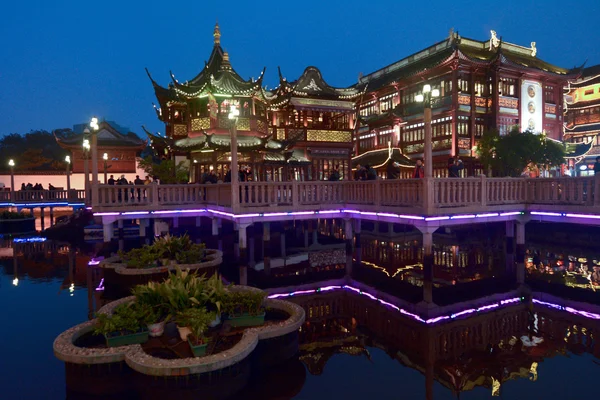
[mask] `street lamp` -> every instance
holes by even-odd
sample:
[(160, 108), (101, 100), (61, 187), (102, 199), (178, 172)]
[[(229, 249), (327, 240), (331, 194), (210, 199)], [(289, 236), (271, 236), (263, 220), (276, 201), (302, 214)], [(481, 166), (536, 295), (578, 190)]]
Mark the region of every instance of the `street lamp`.
[(10, 167), (11, 177), (11, 192), (14, 192), (14, 169), (15, 163), (13, 159), (10, 159), (8, 163), (9, 167)]
[(104, 166), (104, 184), (107, 184), (107, 166), (108, 154), (106, 153), (103, 154)]
[(231, 176), (232, 198), (232, 208), (235, 213), (239, 205), (240, 200), (237, 188), (239, 184), (238, 159), (237, 148), (237, 119), (239, 115), (239, 111), (236, 105), (231, 105), (230, 110), (228, 117), (232, 121), (231, 126)]
[[(86, 201), (89, 201), (89, 156), (90, 144), (89, 139), (84, 139), (83, 142), (84, 167), (84, 183), (85, 197)], [(88, 128), (85, 128), (84, 135), (89, 135), (90, 132)]]
[(71, 159), (69, 155), (65, 156), (66, 168), (67, 188), (67, 197), (69, 197), (70, 189), (70, 169)]
[(423, 102), (424, 106), (424, 134), (425, 138), (424, 145), (424, 178), (430, 178), (433, 176), (432, 153), (432, 140), (431, 123), (432, 119), (431, 100), (433, 98), (439, 97), (440, 95), (439, 89), (432, 89), (430, 84), (425, 84), (423, 87), (423, 93), (416, 96), (416, 102)]
[(98, 197), (98, 190), (97, 186), (98, 182), (98, 163), (97, 140), (97, 132), (99, 128), (98, 121), (97, 117), (93, 117), (90, 122), (90, 127), (92, 131), (92, 143), (91, 141), (92, 158), (92, 204), (96, 204), (96, 201)]

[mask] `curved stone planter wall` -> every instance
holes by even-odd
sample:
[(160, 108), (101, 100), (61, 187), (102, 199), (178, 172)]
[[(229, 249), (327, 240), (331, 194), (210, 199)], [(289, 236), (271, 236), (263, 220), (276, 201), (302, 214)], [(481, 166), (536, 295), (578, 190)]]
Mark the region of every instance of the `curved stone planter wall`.
[[(261, 340), (271, 339), (290, 334), (298, 330), (305, 320), (305, 313), (302, 307), (288, 301), (271, 299), (265, 299), (265, 307), (283, 311), (289, 314), (289, 318), (283, 321), (265, 326), (245, 329), (239, 342), (228, 350), (200, 358), (189, 358), (169, 360), (154, 357), (144, 352), (140, 344), (111, 348), (85, 348), (79, 347), (74, 344), (81, 336), (92, 331), (96, 320), (88, 321), (73, 327), (59, 335), (55, 340), (53, 346), (55, 356), (66, 363), (81, 364), (85, 365), (115, 363), (125, 361), (130, 368), (144, 375), (170, 377), (202, 374), (219, 370), (232, 366), (246, 359), (253, 351)], [(110, 303), (101, 308), (98, 312), (110, 314), (120, 304), (133, 300), (133, 295)], [(246, 287), (235, 287), (231, 290), (260, 290), (254, 288)]]
[(173, 272), (178, 268), (183, 270), (188, 269), (198, 272), (200, 275), (205, 274), (209, 276), (213, 275), (218, 269), (222, 262), (223, 252), (213, 249), (206, 249), (206, 261), (195, 264), (176, 264), (174, 265), (140, 269), (134, 268), (128, 268), (121, 261), (119, 256), (110, 257), (102, 261), (98, 266), (104, 269), (104, 286), (113, 294), (117, 296), (124, 294), (129, 294), (132, 287), (139, 284), (143, 284), (152, 281), (161, 281), (168, 277), (168, 272)]
[(11, 234), (9, 235), (24, 234), (31, 233), (36, 231), (35, 226), (35, 217), (19, 219), (0, 219), (0, 234)]

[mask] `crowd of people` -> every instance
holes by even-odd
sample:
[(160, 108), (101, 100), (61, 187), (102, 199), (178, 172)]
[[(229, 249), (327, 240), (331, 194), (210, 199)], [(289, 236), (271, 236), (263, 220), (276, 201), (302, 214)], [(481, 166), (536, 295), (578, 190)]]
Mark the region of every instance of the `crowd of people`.
[[(378, 179), (377, 171), (369, 165), (364, 165), (358, 164), (354, 174), (354, 180), (374, 180)], [(464, 168), (463, 162), (457, 157), (451, 157), (448, 162), (448, 177), (455, 178), (461, 178), (461, 172)], [(399, 179), (401, 166), (397, 162), (393, 161), (387, 164), (386, 175), (388, 179)], [(423, 161), (419, 159), (417, 160), (411, 176), (414, 179), (420, 179), (425, 177), (425, 173)], [(334, 177), (338, 167), (331, 174), (330, 180), (339, 180), (339, 171), (337, 174), (338, 179), (331, 179)]]

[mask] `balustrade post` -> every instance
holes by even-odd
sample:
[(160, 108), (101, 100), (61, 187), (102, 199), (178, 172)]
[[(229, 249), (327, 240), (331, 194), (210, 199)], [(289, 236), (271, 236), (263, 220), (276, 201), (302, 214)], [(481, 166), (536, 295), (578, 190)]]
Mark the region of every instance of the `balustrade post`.
[(374, 192), (375, 196), (374, 202), (375, 206), (380, 206), (381, 204), (383, 195), (381, 181), (382, 180), (379, 179), (375, 180), (375, 188)]
[(480, 180), (481, 200), (481, 206), (486, 206), (488, 201), (487, 178), (485, 175), (481, 174), (480, 176)]
[(151, 185), (151, 201), (153, 206), (159, 206), (159, 201), (158, 184), (154, 182), (152, 182)]
[(298, 185), (298, 181), (294, 180), (293, 179), (291, 187), (292, 205), (294, 210), (297, 210), (299, 205), (299, 200)]
[(424, 214), (429, 215), (433, 213), (435, 208), (435, 183), (434, 178), (422, 178), (423, 186), (423, 202), (422, 206)]

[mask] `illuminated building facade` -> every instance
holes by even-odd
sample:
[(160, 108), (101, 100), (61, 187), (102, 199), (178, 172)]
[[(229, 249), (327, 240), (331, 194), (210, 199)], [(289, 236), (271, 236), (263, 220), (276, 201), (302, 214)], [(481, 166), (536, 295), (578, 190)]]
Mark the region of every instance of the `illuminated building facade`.
[(258, 79), (244, 80), (231, 66), (228, 53), (222, 50), (220, 29), (217, 23), (214, 30), (214, 44), (212, 52), (203, 70), (195, 77), (183, 83), (171, 75), (172, 81), (166, 88), (161, 86), (150, 77), (160, 106), (155, 109), (159, 119), (165, 123), (166, 137), (149, 134), (154, 146), (167, 153), (188, 157), (192, 162), (192, 176), (198, 176), (210, 169), (216, 169), (219, 176), (224, 176), (230, 162), (231, 136), (230, 131), (232, 120), (228, 119), (231, 106), (236, 106), (240, 113), (237, 124), (239, 164), (250, 168), (252, 172), (251, 179), (264, 181), (309, 180), (320, 180), (327, 179), (334, 166), (339, 165), (342, 176), (347, 176), (350, 164), (352, 135), (354, 120), (354, 100), (361, 92), (354, 88), (343, 89), (331, 87), (323, 79), (319, 70), (309, 66), (296, 81), (288, 81), (279, 73), (279, 86), (270, 92), (262, 86), (264, 69)]
[(600, 65), (583, 69), (579, 79), (570, 82), (565, 98), (566, 110), (564, 129), (564, 140), (569, 143), (590, 145), (586, 152), (573, 159), (570, 166), (572, 173), (582, 176), (594, 175), (593, 165), (600, 154), (600, 140), (598, 136), (600, 132)]
[(245, 80), (236, 73), (221, 46), (221, 33), (217, 23), (214, 32), (214, 47), (205, 67), (191, 80), (180, 82), (171, 74), (172, 82), (165, 88), (150, 77), (160, 106), (155, 108), (159, 119), (165, 123), (165, 137), (150, 134), (154, 146), (169, 156), (183, 156), (192, 161), (194, 176), (216, 167), (218, 175), (224, 175), (230, 161), (230, 106), (235, 105), (241, 111), (237, 122), (239, 163), (251, 167), (255, 180), (327, 180), (334, 166), (339, 166), (342, 179), (351, 178), (350, 168), (359, 164), (374, 166), (382, 178), (388, 175), (391, 161), (398, 163), (399, 177), (410, 177), (415, 160), (424, 157), (424, 131), (423, 104), (416, 101), (426, 82), (439, 91), (441, 96), (432, 100), (432, 123), (434, 176), (446, 176), (448, 158), (458, 156), (464, 159), (468, 176), (482, 172), (475, 161), (477, 144), (485, 130), (496, 129), (503, 135), (516, 125), (523, 131), (545, 132), (551, 139), (562, 140), (563, 122), (563, 94), (568, 80), (578, 77), (579, 70), (568, 70), (554, 66), (538, 58), (534, 41), (529, 48), (504, 42), (493, 31), (490, 40), (480, 41), (464, 38), (452, 31), (447, 39), (365, 76), (347, 89), (328, 86), (317, 67), (308, 67), (298, 79), (289, 82), (279, 70), (279, 86), (269, 91), (263, 85), (264, 69), (258, 79)]
[(568, 80), (576, 77), (578, 72), (556, 67), (538, 58), (534, 41), (527, 47), (504, 42), (493, 31), (490, 39), (484, 42), (461, 37), (458, 33), (451, 31), (447, 39), (370, 74), (361, 77), (355, 87), (367, 91), (358, 105), (360, 124), (354, 139), (354, 153), (358, 155), (375, 149), (387, 154), (389, 148), (399, 148), (403, 154), (414, 160), (423, 158), (424, 134), (423, 105), (416, 100), (426, 82), (439, 91), (440, 96), (432, 100), (433, 176), (447, 176), (447, 164), (449, 157), (460, 156), (465, 162), (468, 176), (480, 173), (480, 169), (474, 159), (478, 142), (485, 130), (496, 128), (503, 135), (516, 125), (522, 131), (545, 132), (549, 138), (560, 140), (562, 136), (563, 90)]

